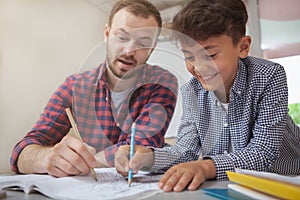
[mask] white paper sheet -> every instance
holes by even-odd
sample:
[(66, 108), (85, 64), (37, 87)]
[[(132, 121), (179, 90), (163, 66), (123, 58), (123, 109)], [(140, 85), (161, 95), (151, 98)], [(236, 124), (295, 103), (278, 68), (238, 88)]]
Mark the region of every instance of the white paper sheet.
[(158, 181), (161, 175), (151, 175), (141, 172), (133, 177), (134, 181), (129, 188), (126, 178), (117, 173), (114, 168), (97, 168), (95, 171), (97, 175), (98, 181), (97, 183), (91, 176), (78, 176), (61, 178), (57, 178), (47, 175), (24, 175), (2, 176), (0, 178), (0, 187), (5, 188), (15, 186), (19, 186), (20, 189), (27, 193), (33, 190), (36, 190), (47, 196), (55, 199), (74, 200), (95, 200), (99, 199), (103, 200), (120, 199), (126, 200), (127, 199), (143, 199), (163, 191), (158, 188)]

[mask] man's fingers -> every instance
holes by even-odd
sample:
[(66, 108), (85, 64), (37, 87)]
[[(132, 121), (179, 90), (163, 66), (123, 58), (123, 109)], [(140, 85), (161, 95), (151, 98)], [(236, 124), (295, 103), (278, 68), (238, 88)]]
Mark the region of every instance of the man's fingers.
[[(71, 141), (68, 141), (68, 146), (79, 155), (82, 159), (84, 163), (81, 164), (80, 167), (85, 167), (86, 164), (87, 168), (92, 168), (96, 167), (96, 159), (94, 158), (94, 154), (92, 148), (93, 147), (89, 148), (87, 144), (83, 143), (82, 141), (75, 138), (71, 138), (73, 139), (68, 139)], [(73, 158), (76, 164), (78, 164), (78, 162), (83, 162), (78, 158)]]
[(47, 172), (49, 174), (56, 177), (64, 177), (70, 175), (76, 175), (80, 173), (80, 171), (69, 162), (66, 160), (60, 155), (55, 152), (54, 147), (53, 149), (49, 155), (45, 166), (45, 169)]
[(89, 152), (93, 155), (97, 154), (96, 153), (96, 149), (93, 147), (85, 143), (84, 143)]
[(52, 176), (57, 177), (66, 177), (70, 175), (70, 174), (67, 173), (56, 167), (51, 167), (53, 168), (48, 169), (47, 173)]
[[(54, 152), (65, 160), (70, 163), (70, 165), (75, 167), (80, 173), (84, 174), (88, 174), (90, 170), (91, 167), (95, 167), (96, 165), (96, 161), (94, 157), (89, 151), (85, 144), (81, 141), (75, 138), (70, 136), (65, 136), (62, 141), (54, 146)], [(63, 166), (65, 165), (57, 167), (63, 170), (68, 172), (70, 170), (72, 171), (70, 166)]]

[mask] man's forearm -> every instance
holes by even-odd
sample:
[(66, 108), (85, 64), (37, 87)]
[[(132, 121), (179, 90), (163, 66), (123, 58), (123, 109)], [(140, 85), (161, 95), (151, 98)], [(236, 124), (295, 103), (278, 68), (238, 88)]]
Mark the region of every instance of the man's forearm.
[(34, 144), (32, 144), (25, 147), (20, 154), (17, 162), (18, 170), (21, 173), (47, 173), (47, 172), (44, 166), (45, 166), (47, 161), (46, 160), (48, 153), (51, 149), (51, 147), (46, 147)]

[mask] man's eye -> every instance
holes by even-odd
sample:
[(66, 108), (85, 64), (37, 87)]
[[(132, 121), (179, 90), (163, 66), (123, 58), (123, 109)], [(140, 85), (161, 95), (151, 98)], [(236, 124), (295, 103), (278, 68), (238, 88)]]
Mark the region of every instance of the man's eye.
[(195, 60), (194, 56), (187, 56), (189, 57), (185, 57), (185, 61), (190, 61), (191, 62)]
[(150, 41), (137, 41), (137, 46), (140, 48), (150, 48), (151, 46), (151, 45)]
[(128, 37), (120, 35), (116, 35), (116, 38), (120, 41), (127, 41), (128, 39)]

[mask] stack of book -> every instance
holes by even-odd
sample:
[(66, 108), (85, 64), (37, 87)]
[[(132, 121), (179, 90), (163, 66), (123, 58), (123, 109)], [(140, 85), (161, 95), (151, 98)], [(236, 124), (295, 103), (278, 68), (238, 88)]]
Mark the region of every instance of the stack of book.
[(267, 172), (251, 171), (253, 170), (236, 169), (236, 172), (232, 172), (228, 171), (226, 172), (229, 178), (232, 183), (228, 184), (228, 188), (248, 196), (255, 199), (295, 199), (300, 200), (300, 176), (285, 176), (277, 174)]

